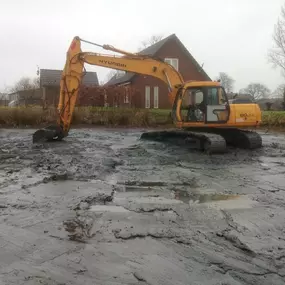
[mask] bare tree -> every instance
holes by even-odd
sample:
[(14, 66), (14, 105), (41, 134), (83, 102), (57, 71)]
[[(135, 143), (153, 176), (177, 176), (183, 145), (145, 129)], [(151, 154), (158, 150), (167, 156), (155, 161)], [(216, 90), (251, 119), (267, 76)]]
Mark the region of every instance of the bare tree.
[(1, 93), (0, 91), (0, 100), (5, 100), (7, 95), (5, 93)]
[(283, 100), (282, 105), (284, 111), (285, 109), (285, 88), (283, 91)]
[(285, 89), (285, 84), (280, 84), (274, 91), (272, 94), (272, 97), (277, 98), (283, 98), (284, 93)]
[(275, 44), (270, 50), (269, 48), (268, 57), (269, 61), (273, 64), (273, 67), (280, 67), (282, 72), (283, 76), (285, 76), (285, 3), (284, 5), (281, 9), (281, 18), (279, 17), (274, 27), (273, 40)]
[(104, 80), (100, 83), (103, 83), (100, 85), (103, 85), (107, 83), (109, 81), (114, 77), (118, 78), (124, 75), (126, 72), (122, 70), (118, 70), (112, 69), (114, 70), (110, 70), (106, 76), (105, 80)]
[(12, 92), (15, 92), (25, 90), (32, 90), (38, 88), (39, 88), (39, 79), (37, 76), (36, 78), (22, 77), (21, 79), (17, 81), (13, 87), (11, 89)]
[(243, 93), (248, 94), (255, 100), (264, 98), (268, 98), (270, 94), (270, 90), (264, 85), (260, 83), (250, 83), (246, 88), (242, 89), (241, 89), (239, 93)]
[(284, 111), (285, 109), (285, 84), (280, 84), (273, 93), (275, 98), (279, 98), (282, 99), (282, 107)]
[[(162, 40), (163, 36), (161, 35), (152, 35), (149, 39), (142, 41), (141, 46), (139, 49), (139, 51), (148, 47), (149, 46), (154, 44)], [(124, 75), (126, 72), (122, 70), (118, 70), (112, 69), (107, 75), (105, 79), (101, 83), (101, 85), (103, 85), (107, 83), (109, 81), (115, 76), (118, 78)]]
[(285, 84), (280, 84), (274, 91), (272, 94), (272, 97), (276, 99), (282, 99), (282, 104), (281, 102), (283, 110), (285, 110)]
[(141, 47), (139, 47), (139, 51), (140, 51), (160, 41), (163, 39), (163, 35), (159, 34), (155, 35), (153, 35), (148, 39), (141, 42)]
[(233, 88), (235, 80), (226, 73), (224, 72), (220, 72), (218, 78), (216, 79), (220, 80), (221, 84), (224, 88), (227, 93), (232, 92), (233, 90)]
[[(141, 46), (139, 49), (139, 51), (140, 51), (145, 48), (158, 42), (161, 40), (162, 40), (163, 36), (161, 35), (152, 35), (149, 39), (142, 41)], [(126, 72), (122, 70), (116, 70), (114, 69), (110, 71), (109, 72), (106, 77), (101, 83), (101, 85), (103, 85), (107, 83), (109, 81), (115, 76), (118, 78), (124, 75)]]
[(270, 111), (273, 104), (273, 102), (269, 102), (269, 101), (265, 103), (266, 107), (266, 110), (269, 111)]

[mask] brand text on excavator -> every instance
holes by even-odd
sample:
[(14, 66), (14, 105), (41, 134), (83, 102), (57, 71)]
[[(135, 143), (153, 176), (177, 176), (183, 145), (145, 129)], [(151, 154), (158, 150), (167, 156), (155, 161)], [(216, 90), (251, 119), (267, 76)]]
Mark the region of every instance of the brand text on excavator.
[(119, 63), (111, 61), (105, 60), (99, 60), (99, 64), (100, 63), (104, 64), (107, 65), (105, 64), (112, 65), (119, 67), (125, 68), (128, 67), (124, 64)]

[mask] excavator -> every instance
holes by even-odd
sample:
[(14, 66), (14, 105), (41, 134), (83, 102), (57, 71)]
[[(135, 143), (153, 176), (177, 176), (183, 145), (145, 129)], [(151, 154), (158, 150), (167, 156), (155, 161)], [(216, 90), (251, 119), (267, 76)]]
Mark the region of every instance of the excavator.
[[(72, 41), (67, 52), (65, 65), (61, 75), (58, 109), (58, 117), (55, 124), (36, 131), (33, 135), (33, 143), (45, 140), (60, 140), (68, 136), (79, 89), (85, 70), (84, 64), (100, 66), (154, 77), (163, 81), (168, 87), (168, 99), (172, 106), (171, 119), (175, 127), (171, 130), (146, 132), (141, 135), (141, 139), (146, 139), (160, 141), (165, 141), (170, 138), (175, 142), (180, 139), (191, 147), (210, 153), (227, 153), (229, 144), (237, 148), (252, 149), (260, 148), (262, 144), (261, 136), (254, 130), (261, 124), (261, 111), (258, 104), (249, 102), (239, 104), (230, 103), (224, 88), (219, 81), (184, 81), (182, 76), (173, 66), (162, 59), (138, 53), (132, 53), (121, 50), (109, 45), (100, 45), (82, 39), (76, 35)], [(83, 52), (81, 48), (82, 42), (92, 44), (121, 55), (108, 55), (91, 52)]]

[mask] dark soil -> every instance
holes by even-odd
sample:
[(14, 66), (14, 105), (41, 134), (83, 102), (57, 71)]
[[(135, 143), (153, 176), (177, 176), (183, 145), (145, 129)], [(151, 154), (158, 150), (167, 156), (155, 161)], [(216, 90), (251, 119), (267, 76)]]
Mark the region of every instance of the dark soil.
[(221, 155), (209, 155), (182, 147), (152, 141), (140, 141), (141, 130), (93, 129), (73, 129), (65, 141), (32, 145), (32, 130), (0, 130), (0, 137), (0, 284), (100, 284), (104, 285), (135, 284), (153, 285), (184, 284), (230, 284), (234, 285), (249, 284), (259, 285), (272, 284), (285, 284), (285, 141), (284, 134), (263, 132), (263, 148), (252, 151), (231, 149), (229, 153)]

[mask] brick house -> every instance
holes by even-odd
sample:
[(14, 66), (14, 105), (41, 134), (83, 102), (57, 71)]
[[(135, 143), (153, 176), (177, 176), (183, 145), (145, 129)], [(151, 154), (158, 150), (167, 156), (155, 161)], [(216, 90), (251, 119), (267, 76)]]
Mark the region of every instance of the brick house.
[[(130, 107), (130, 102), (129, 98), (131, 98), (133, 93), (132, 88), (117, 86), (104, 87), (99, 85), (98, 77), (96, 72), (86, 72), (82, 79), (81, 85), (80, 86), (76, 104), (78, 106), (95, 106), (124, 107)], [(52, 106), (57, 106), (58, 104), (60, 89), (60, 83), (62, 71), (61, 70), (41, 69), (40, 72), (40, 86), (42, 90), (43, 94), (43, 98), (45, 106), (51, 105)]]
[[(60, 83), (62, 72), (62, 70), (46, 69), (40, 69), (40, 87), (42, 91), (45, 104), (57, 106), (59, 98), (60, 87)], [(85, 87), (92, 87), (99, 86), (99, 84), (98, 77), (96, 72), (86, 72), (82, 80), (82, 86)]]
[[(181, 74), (184, 80), (198, 80), (200, 81), (211, 80), (210, 78), (194, 58), (175, 34), (169, 36), (139, 52), (142, 55), (149, 55), (153, 57), (159, 58), (173, 65)], [(129, 86), (137, 90), (136, 96), (133, 97), (132, 106), (139, 108), (160, 108), (169, 109), (171, 106), (168, 100), (168, 89), (165, 83), (158, 79), (150, 76), (147, 76), (130, 72), (124, 72), (121, 76), (115, 75), (104, 85), (109, 86), (115, 85), (120, 86)]]
[[(50, 86), (59, 87), (62, 73), (62, 70), (48, 69), (40, 69), (40, 87), (46, 87)], [(82, 81), (82, 85), (87, 86), (98, 86), (99, 84), (98, 77), (96, 72), (87, 72), (84, 76)]]

